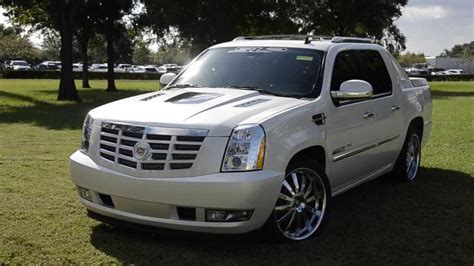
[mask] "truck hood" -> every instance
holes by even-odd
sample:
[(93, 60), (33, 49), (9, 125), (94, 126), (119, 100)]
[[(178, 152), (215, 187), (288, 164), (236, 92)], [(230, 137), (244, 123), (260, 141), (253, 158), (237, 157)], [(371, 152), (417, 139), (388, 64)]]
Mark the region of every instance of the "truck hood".
[(190, 88), (186, 89), (174, 89), (166, 91), (161, 91), (140, 95), (110, 103), (94, 109), (89, 113), (97, 122), (106, 121), (148, 126), (182, 128), (205, 129), (209, 130), (208, 136), (229, 136), (233, 128), (239, 124), (258, 123), (268, 117), (301, 104), (307, 103), (309, 100), (260, 94), (256, 91), (220, 88)]

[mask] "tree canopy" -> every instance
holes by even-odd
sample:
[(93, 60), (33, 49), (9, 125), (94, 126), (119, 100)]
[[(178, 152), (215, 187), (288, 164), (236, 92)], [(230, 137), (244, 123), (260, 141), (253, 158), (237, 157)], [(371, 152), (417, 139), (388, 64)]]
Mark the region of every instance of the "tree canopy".
[(257, 1), (245, 0), (241, 1), (225, 0), (201, 0), (197, 1), (181, 0), (165, 0), (161, 1), (149, 0), (142, 0), (145, 11), (138, 20), (138, 24), (150, 29), (160, 36), (171, 26), (178, 29), (182, 37), (188, 39), (195, 54), (212, 44), (230, 40), (239, 35), (294, 33), (325, 35), (354, 36), (372, 38), (388, 48), (391, 52), (396, 53), (405, 49), (405, 38), (393, 22), (401, 15), (400, 9), (407, 4), (407, 0), (394, 0), (390, 1), (374, 0), (349, 1), (345, 0), (293, 1)]
[(469, 42), (471, 43), (458, 44), (452, 47), (452, 49), (447, 49), (440, 55), (443, 56), (456, 57), (460, 58), (469, 59), (474, 59), (474, 41)]
[(0, 24), (0, 65), (4, 61), (10, 59), (20, 59), (25, 60), (29, 62), (37, 62), (40, 58), (40, 53), (39, 49), (35, 48), (27, 36), (21, 36), (21, 29), (10, 27), (6, 27), (2, 24)]
[[(53, 40), (54, 36), (45, 36), (51, 57), (57, 57), (57, 45), (60, 45), (59, 56), (62, 62), (61, 80), (58, 92), (58, 100), (79, 100), (73, 79), (72, 70), (73, 61), (79, 59), (87, 65), (90, 53), (94, 54), (96, 60), (108, 59), (108, 91), (115, 91), (114, 74), (114, 62), (131, 62), (133, 58), (138, 62), (161, 62), (169, 59), (171, 55), (184, 62), (188, 55), (194, 56), (210, 45), (229, 40), (241, 35), (291, 34), (336, 35), (372, 38), (396, 55), (405, 49), (405, 37), (393, 22), (401, 15), (401, 8), (405, 6), (408, 0), (330, 0), (300, 1), (234, 0), (76, 0), (3, 0), (2, 4), (14, 25), (31, 26), (33, 30), (45, 30), (58, 33), (59, 42)], [(159, 48), (154, 57), (140, 41), (140, 32), (151, 32), (158, 37)], [(174, 36), (177, 41), (165, 40), (171, 31), (175, 31), (178, 37)], [(459, 48), (455, 47), (448, 54), (459, 54)], [(83, 79), (88, 79), (86, 70)], [(132, 48), (136, 43), (135, 52)]]

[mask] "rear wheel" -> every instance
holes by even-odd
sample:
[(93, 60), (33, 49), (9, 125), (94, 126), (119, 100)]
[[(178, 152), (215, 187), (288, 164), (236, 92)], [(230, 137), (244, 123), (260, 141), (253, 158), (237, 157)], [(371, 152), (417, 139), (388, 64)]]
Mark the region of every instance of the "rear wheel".
[(409, 129), (401, 152), (394, 167), (394, 173), (396, 177), (404, 181), (411, 181), (415, 179), (418, 173), (421, 162), (421, 142), (420, 133), (415, 128), (411, 127)]
[(302, 159), (297, 163), (293, 163), (289, 166), (285, 177), (282, 183), (280, 192), (272, 213), (269, 218), (266, 225), (273, 237), (279, 240), (293, 240), (293, 241), (306, 239), (320, 232), (322, 226), (325, 220), (330, 199), (330, 190), (325, 173), (317, 163), (311, 160), (306, 159)]

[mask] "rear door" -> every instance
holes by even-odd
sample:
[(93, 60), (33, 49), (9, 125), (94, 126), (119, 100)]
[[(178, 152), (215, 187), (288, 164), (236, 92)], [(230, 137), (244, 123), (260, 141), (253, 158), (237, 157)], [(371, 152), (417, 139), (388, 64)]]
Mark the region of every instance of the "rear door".
[(359, 59), (364, 65), (365, 76), (364, 79), (372, 85), (374, 92), (372, 100), (375, 113), (375, 118), (373, 127), (376, 137), (377, 164), (381, 168), (388, 168), (394, 161), (398, 155), (399, 149), (399, 141), (405, 137), (400, 133), (404, 130), (403, 125), (404, 125), (399, 98), (400, 85), (397, 81), (392, 79), (390, 73), (383, 55), (379, 50), (360, 50)]

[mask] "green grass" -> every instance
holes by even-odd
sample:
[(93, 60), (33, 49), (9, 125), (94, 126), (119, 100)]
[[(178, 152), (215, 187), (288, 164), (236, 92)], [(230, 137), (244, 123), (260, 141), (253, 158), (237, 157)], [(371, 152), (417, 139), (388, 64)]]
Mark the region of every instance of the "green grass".
[(83, 104), (55, 101), (58, 80), (0, 80), (0, 263), (76, 263), (197, 264), (349, 264), (451, 264), (472, 265), (474, 261), (474, 160), (473, 156), (474, 144), (474, 82), (432, 83), (434, 101), (433, 130), (428, 144), (423, 151), (423, 167), (417, 180), (411, 183), (396, 183), (386, 176), (373, 180), (335, 198), (330, 219), (321, 237), (299, 243), (276, 244), (263, 241), (255, 234), (239, 236), (222, 236), (166, 233), (153, 234), (107, 226), (86, 217), (84, 208), (79, 204), (74, 186), (69, 177), (68, 156), (79, 147), (82, 120), (89, 109), (109, 101), (157, 89), (157, 82), (118, 81), (119, 93), (108, 94), (104, 92), (105, 81), (91, 81), (93, 89), (80, 89)]

